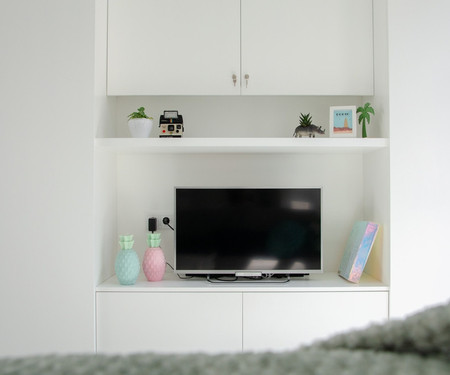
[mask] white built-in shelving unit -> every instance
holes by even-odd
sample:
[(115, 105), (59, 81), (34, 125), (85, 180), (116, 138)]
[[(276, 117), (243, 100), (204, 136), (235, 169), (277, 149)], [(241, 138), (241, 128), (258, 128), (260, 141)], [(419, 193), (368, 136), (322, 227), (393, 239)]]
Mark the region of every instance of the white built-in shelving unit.
[[(272, 350), (291, 349), (331, 334), (381, 321), (388, 317), (389, 283), (389, 133), (385, 114), (387, 110), (386, 86), (382, 83), (386, 45), (378, 36), (387, 26), (378, 4), (369, 0), (321, 0), (322, 7), (310, 7), (310, 2), (288, 0), (282, 10), (276, 2), (249, 0), (218, 1), (196, 0), (191, 4), (207, 6), (211, 15), (224, 6), (236, 24), (226, 22), (216, 30), (227, 43), (237, 67), (230, 69), (224, 61), (222, 49), (210, 62), (200, 68), (194, 50), (203, 48), (213, 36), (202, 32), (205, 42), (189, 37), (181, 45), (186, 59), (162, 60), (150, 55), (133, 61), (121, 52), (130, 45), (122, 39), (122, 28), (141, 37), (154, 37), (154, 24), (148, 33), (136, 29), (133, 8), (158, 9), (163, 15), (170, 1), (117, 1), (107, 24), (107, 0), (104, 0), (100, 20), (105, 66), (97, 80), (104, 96), (99, 99), (100, 112), (94, 141), (96, 154), (96, 189), (97, 351), (102, 352), (127, 352), (149, 350), (166, 352)], [(170, 269), (161, 282), (151, 283), (142, 278), (133, 286), (120, 286), (114, 275), (114, 259), (118, 250), (117, 235), (127, 233), (135, 234), (135, 248), (141, 258), (146, 248), (146, 224), (148, 217), (174, 216), (173, 186), (258, 186), (262, 187), (319, 186), (323, 188), (323, 273), (284, 284), (210, 284), (205, 281), (179, 280)], [(293, 33), (282, 28), (296, 23), (286, 23), (283, 16), (281, 26), (267, 32), (271, 35), (293, 35), (296, 39), (288, 44), (298, 46), (298, 38), (305, 37), (313, 50), (324, 51), (322, 43), (337, 47), (328, 28), (336, 20), (335, 12), (348, 9), (361, 17), (341, 30), (346, 38), (362, 41), (366, 52), (351, 60), (361, 68), (356, 70), (347, 64), (325, 78), (327, 59), (320, 57), (316, 63), (303, 58), (301, 48), (283, 48), (289, 68), (268, 68), (259, 63), (267, 57), (266, 38), (262, 44), (265, 58), (261, 58), (252, 41), (259, 40), (259, 25), (252, 31), (252, 17), (261, 14), (273, 19), (273, 11), (291, 14), (290, 7), (316, 12), (315, 20), (323, 18), (322, 28), (310, 27), (319, 33), (320, 43), (311, 42), (308, 32)], [(374, 135), (370, 138), (292, 138), (299, 114), (311, 112), (317, 123), (327, 126), (330, 105), (361, 105), (371, 101), (377, 109), (377, 120), (370, 125)], [(375, 244), (364, 276), (359, 284), (351, 284), (336, 274), (352, 224), (361, 219), (380, 222), (382, 229)], [(126, 115), (144, 104), (152, 109), (152, 116), (158, 116), (163, 110), (176, 109), (185, 117), (186, 133), (182, 139), (157, 138), (157, 123), (149, 139), (128, 138)], [(173, 231), (160, 226), (163, 250), (168, 261), (173, 262), (174, 250)], [(194, 19), (197, 27), (205, 17), (182, 13), (177, 19), (187, 29)], [(240, 26), (240, 11), (244, 17), (241, 31), (253, 37), (240, 39), (234, 28)], [(280, 43), (272, 39), (273, 47), (278, 51)], [(155, 70), (149, 67), (148, 61), (156, 61)], [(246, 69), (251, 70), (249, 81), (245, 79)], [(208, 19), (204, 27), (215, 29)], [(110, 37), (106, 34), (107, 27), (113, 27)], [(222, 13), (218, 11), (218, 21), (222, 22)], [(232, 81), (233, 73), (237, 76), (235, 86)], [(139, 65), (130, 69), (130, 61)], [(272, 57), (281, 60), (277, 51)], [(125, 12), (131, 13), (126, 21)]]

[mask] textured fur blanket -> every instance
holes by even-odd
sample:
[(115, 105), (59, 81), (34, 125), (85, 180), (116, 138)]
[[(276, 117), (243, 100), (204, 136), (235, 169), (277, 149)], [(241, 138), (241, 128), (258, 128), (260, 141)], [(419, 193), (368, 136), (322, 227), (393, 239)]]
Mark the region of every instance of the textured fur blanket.
[(385, 324), (373, 326), (366, 329), (336, 336), (328, 340), (285, 353), (257, 353), (210, 355), (203, 354), (177, 355), (140, 354), (121, 356), (91, 355), (74, 355), (44, 356), (9, 359), (0, 359), (0, 375), (20, 375), (37, 374), (41, 375), (64, 374), (114, 375), (118, 374), (175, 375), (201, 375), (274, 374), (329, 375), (342, 374), (349, 375), (413, 374), (441, 375), (450, 375), (450, 305), (434, 307), (400, 321), (390, 321)]

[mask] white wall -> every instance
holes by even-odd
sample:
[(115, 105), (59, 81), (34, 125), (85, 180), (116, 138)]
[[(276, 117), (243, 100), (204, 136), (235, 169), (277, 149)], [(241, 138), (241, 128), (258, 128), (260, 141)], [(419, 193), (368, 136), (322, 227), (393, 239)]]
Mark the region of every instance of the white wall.
[[(94, 252), (95, 284), (97, 285), (112, 275), (114, 268), (115, 252), (111, 251), (118, 247), (117, 226), (117, 194), (116, 190), (117, 164), (116, 155), (96, 149), (95, 151), (94, 194)], [(107, 58), (107, 0), (95, 0), (95, 94), (94, 131), (96, 137), (115, 137), (115, 129), (111, 124), (115, 124), (116, 98), (106, 96)]]
[(33, 354), (38, 353), (91, 351), (94, 347), (94, 293), (92, 245), (93, 241), (93, 87), (94, 65), (94, 6), (91, 0), (2, 1), (0, 5), (0, 157), (2, 175), (0, 186), (0, 305), (0, 356)]
[(389, 0), (390, 108), (391, 160), (391, 294), (390, 307), (392, 316), (401, 316), (424, 307), (450, 300), (450, 244), (449, 240), (450, 186), (450, 124), (448, 111), (450, 100), (450, 47), (450, 24), (447, 19), (450, 12), (450, 2), (446, 0), (413, 1), (407, 0)]

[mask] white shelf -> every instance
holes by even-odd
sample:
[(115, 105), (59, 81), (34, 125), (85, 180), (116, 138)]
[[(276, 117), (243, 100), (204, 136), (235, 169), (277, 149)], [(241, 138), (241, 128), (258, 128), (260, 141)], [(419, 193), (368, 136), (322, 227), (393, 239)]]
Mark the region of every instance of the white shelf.
[(273, 283), (249, 281), (244, 283), (240, 282), (215, 283), (211, 283), (204, 279), (200, 278), (182, 280), (176, 276), (173, 272), (168, 272), (160, 282), (148, 282), (142, 273), (136, 284), (129, 286), (124, 286), (119, 284), (117, 278), (113, 276), (95, 288), (97, 292), (275, 292), (353, 292), (357, 291), (364, 292), (386, 292), (389, 290), (388, 286), (368, 275), (364, 273), (358, 284), (352, 283), (338, 276), (337, 273), (329, 272), (321, 274), (312, 274), (304, 278), (294, 278), (290, 281), (286, 283)]
[(388, 147), (388, 139), (383, 138), (269, 138), (96, 138), (96, 146), (101, 149), (121, 154), (150, 153), (363, 153), (375, 151)]

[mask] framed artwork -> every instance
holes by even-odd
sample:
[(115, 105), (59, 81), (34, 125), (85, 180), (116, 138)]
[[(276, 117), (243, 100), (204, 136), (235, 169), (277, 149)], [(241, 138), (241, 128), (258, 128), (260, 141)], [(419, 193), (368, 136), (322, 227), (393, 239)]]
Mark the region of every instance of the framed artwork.
[(357, 129), (356, 124), (356, 106), (331, 106), (330, 109), (330, 137), (356, 137), (356, 133)]

